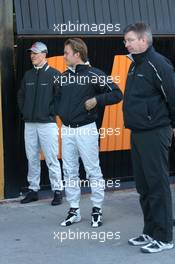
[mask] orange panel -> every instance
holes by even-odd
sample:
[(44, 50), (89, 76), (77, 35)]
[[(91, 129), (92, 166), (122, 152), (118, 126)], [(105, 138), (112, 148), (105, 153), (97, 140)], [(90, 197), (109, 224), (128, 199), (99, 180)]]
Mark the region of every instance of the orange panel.
[(55, 57), (51, 57), (47, 59), (49, 65), (54, 68), (60, 71), (61, 73), (65, 71), (66, 69), (66, 65), (64, 59), (64, 57), (62, 56), (57, 56)]
[[(100, 151), (106, 151), (125, 150), (130, 149), (130, 132), (129, 130), (124, 128), (123, 116), (122, 107), (122, 101), (121, 103), (114, 105), (105, 107), (105, 111), (101, 130), (106, 132), (105, 133), (105, 138), (103, 134), (102, 136), (101, 134), (100, 144)], [(114, 59), (113, 67), (111, 76), (112, 76), (114, 81), (118, 79), (119, 77), (119, 82), (118, 84), (123, 93), (124, 93), (125, 86), (127, 75), (128, 70), (131, 62), (126, 56), (122, 55), (117, 55)], [(119, 134), (119, 136), (117, 132), (121, 132)]]
[[(65, 71), (67, 67), (63, 56), (58, 56), (56, 57), (52, 57), (48, 58), (48, 63), (51, 67), (55, 68), (61, 72), (61, 73)], [(56, 119), (57, 120), (57, 124), (59, 131), (59, 158), (61, 158), (61, 149), (62, 151), (61, 145), (62, 147), (61, 140), (61, 127), (62, 125), (61, 120), (58, 115)]]

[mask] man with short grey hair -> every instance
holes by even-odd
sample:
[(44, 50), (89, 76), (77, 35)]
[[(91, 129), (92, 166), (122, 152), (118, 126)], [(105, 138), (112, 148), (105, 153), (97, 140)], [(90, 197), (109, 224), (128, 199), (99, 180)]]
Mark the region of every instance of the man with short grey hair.
[(172, 237), (172, 229), (173, 225), (172, 218), (172, 205), (170, 188), (168, 179), (169, 173), (169, 163), (168, 159), (169, 149), (171, 143), (172, 127), (175, 128), (175, 76), (173, 67), (170, 61), (160, 54), (156, 52), (152, 46), (152, 35), (150, 27), (141, 21), (132, 25), (127, 26), (124, 31), (124, 43), (130, 54), (129, 56), (132, 61), (128, 74), (125, 91), (123, 107), (125, 127), (131, 129), (131, 150), (134, 176), (136, 181), (136, 189), (140, 196), (140, 202), (144, 218), (144, 226), (142, 234), (140, 236), (129, 239), (129, 244), (136, 246), (142, 246), (141, 251), (145, 253), (154, 253), (173, 248)]
[(47, 64), (46, 55), (48, 52), (47, 46), (41, 42), (35, 42), (29, 50), (30, 56), (33, 65), (32, 69), (26, 72), (22, 81), (21, 87), (18, 93), (18, 104), (24, 120), (25, 122), (25, 148), (28, 161), (28, 173), (27, 177), (29, 184), (29, 191), (24, 199), (20, 200), (22, 204), (32, 202), (38, 200), (38, 191), (40, 188), (40, 162), (39, 155), (41, 150), (43, 151), (48, 168), (51, 187), (54, 192), (54, 198), (51, 204), (56, 206), (62, 202), (62, 182), (60, 165), (58, 159), (58, 130), (56, 122), (55, 107), (55, 100), (59, 87), (54, 83), (55, 77), (60, 76), (60, 74), (56, 69), (52, 68)]

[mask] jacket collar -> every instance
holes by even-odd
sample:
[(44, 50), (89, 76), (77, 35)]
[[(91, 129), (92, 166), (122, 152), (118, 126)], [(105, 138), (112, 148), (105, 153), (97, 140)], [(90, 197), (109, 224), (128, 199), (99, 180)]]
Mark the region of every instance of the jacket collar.
[(73, 67), (68, 67), (68, 71), (69, 70), (75, 73), (78, 72), (84, 71), (85, 70), (89, 68), (89, 62), (88, 64), (86, 63), (84, 64), (80, 64), (76, 65), (76, 66), (75, 70)]
[(137, 54), (130, 54), (130, 58), (137, 64), (141, 64), (145, 59), (149, 57), (149, 56), (154, 50), (153, 46), (149, 46), (147, 50), (141, 53)]
[(44, 65), (40, 66), (41, 67), (34, 66), (34, 69), (39, 70), (47, 71), (49, 67), (49, 66), (47, 62), (47, 60)]

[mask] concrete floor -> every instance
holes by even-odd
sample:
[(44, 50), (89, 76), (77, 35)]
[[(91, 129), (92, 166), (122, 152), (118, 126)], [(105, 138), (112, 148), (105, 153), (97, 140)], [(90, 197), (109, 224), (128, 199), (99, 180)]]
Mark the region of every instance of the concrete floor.
[[(66, 214), (68, 209), (68, 203), (64, 200), (62, 205), (54, 207), (50, 205), (51, 198), (44, 199), (25, 205), (20, 204), (18, 200), (6, 201), (0, 204), (0, 263), (5, 264), (17, 264), (21, 263), (30, 264), (46, 264), (44, 263), (53, 264), (57, 263), (62, 264), (82, 263), (85, 264), (93, 263), (91, 264), (142, 264), (174, 264), (175, 252), (175, 248), (169, 251), (155, 254), (145, 254), (141, 253), (140, 248), (129, 246), (127, 242), (128, 238), (140, 234), (142, 230), (142, 216), (138, 200), (138, 196), (134, 189), (123, 190), (108, 192), (106, 194), (103, 210), (104, 220), (104, 225), (97, 229), (92, 229), (90, 226), (91, 203), (89, 194), (82, 195), (81, 204), (81, 209), (82, 221), (69, 227), (60, 227), (59, 224)], [(173, 201), (174, 203), (173, 207), (175, 210), (175, 186), (172, 186)]]

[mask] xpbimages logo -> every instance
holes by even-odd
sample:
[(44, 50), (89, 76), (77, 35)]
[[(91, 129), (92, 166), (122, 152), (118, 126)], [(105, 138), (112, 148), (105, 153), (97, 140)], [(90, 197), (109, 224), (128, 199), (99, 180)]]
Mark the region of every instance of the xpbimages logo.
[(112, 23), (104, 24), (105, 23), (98, 24), (92, 23), (94, 24), (83, 23), (79, 23), (78, 19), (76, 22), (77, 23), (71, 23), (73, 22), (69, 21), (66, 23), (59, 24), (55, 24), (54, 23), (53, 28), (54, 33), (55, 31), (61, 34), (63, 34), (69, 32), (77, 32), (75, 33), (81, 32), (79, 33), (87, 32), (91, 33), (95, 32), (95, 33), (103, 35), (108, 33), (109, 32), (116, 32), (120, 31), (120, 24), (110, 24)]
[(68, 179), (69, 180), (64, 180), (63, 186), (66, 188), (84, 187), (96, 188), (103, 189), (107, 188), (108, 189), (116, 189), (121, 187), (120, 179), (114, 179), (116, 180), (109, 179), (105, 181), (104, 179), (97, 180), (95, 179), (91, 180), (87, 179), (83, 180), (85, 179), (74, 180)]
[(101, 128), (97, 129), (96, 127), (90, 129), (86, 127), (79, 127), (73, 128), (69, 126), (65, 127), (63, 127), (59, 129), (58, 128), (59, 133), (61, 136), (61, 138), (65, 138), (67, 136), (71, 136), (75, 135), (80, 136), (93, 136), (97, 135), (101, 138), (105, 138), (107, 136), (120, 136), (121, 130), (121, 128)]
[(110, 231), (104, 232), (106, 231), (98, 231), (100, 232), (94, 231), (81, 231), (78, 229), (75, 230), (77, 231), (71, 231), (71, 229), (66, 230), (68, 231), (54, 232), (53, 235), (53, 239), (58, 241), (58, 242), (62, 243), (67, 240), (73, 240), (71, 241), (81, 240), (95, 240), (101, 243), (103, 243), (110, 240), (119, 240), (120, 238), (120, 233), (119, 231), (115, 232)]
[(102, 75), (98, 76), (94, 75), (90, 76), (86, 75), (87, 76), (83, 76), (75, 75), (77, 76), (72, 75), (69, 73), (68, 75), (54, 76), (54, 84), (59, 84), (62, 86), (64, 86), (70, 84), (77, 84), (81, 85), (94, 84), (98, 84), (102, 87), (106, 85), (108, 85), (114, 83), (119, 84), (120, 82), (120, 77), (119, 75), (113, 76), (104, 76)]

